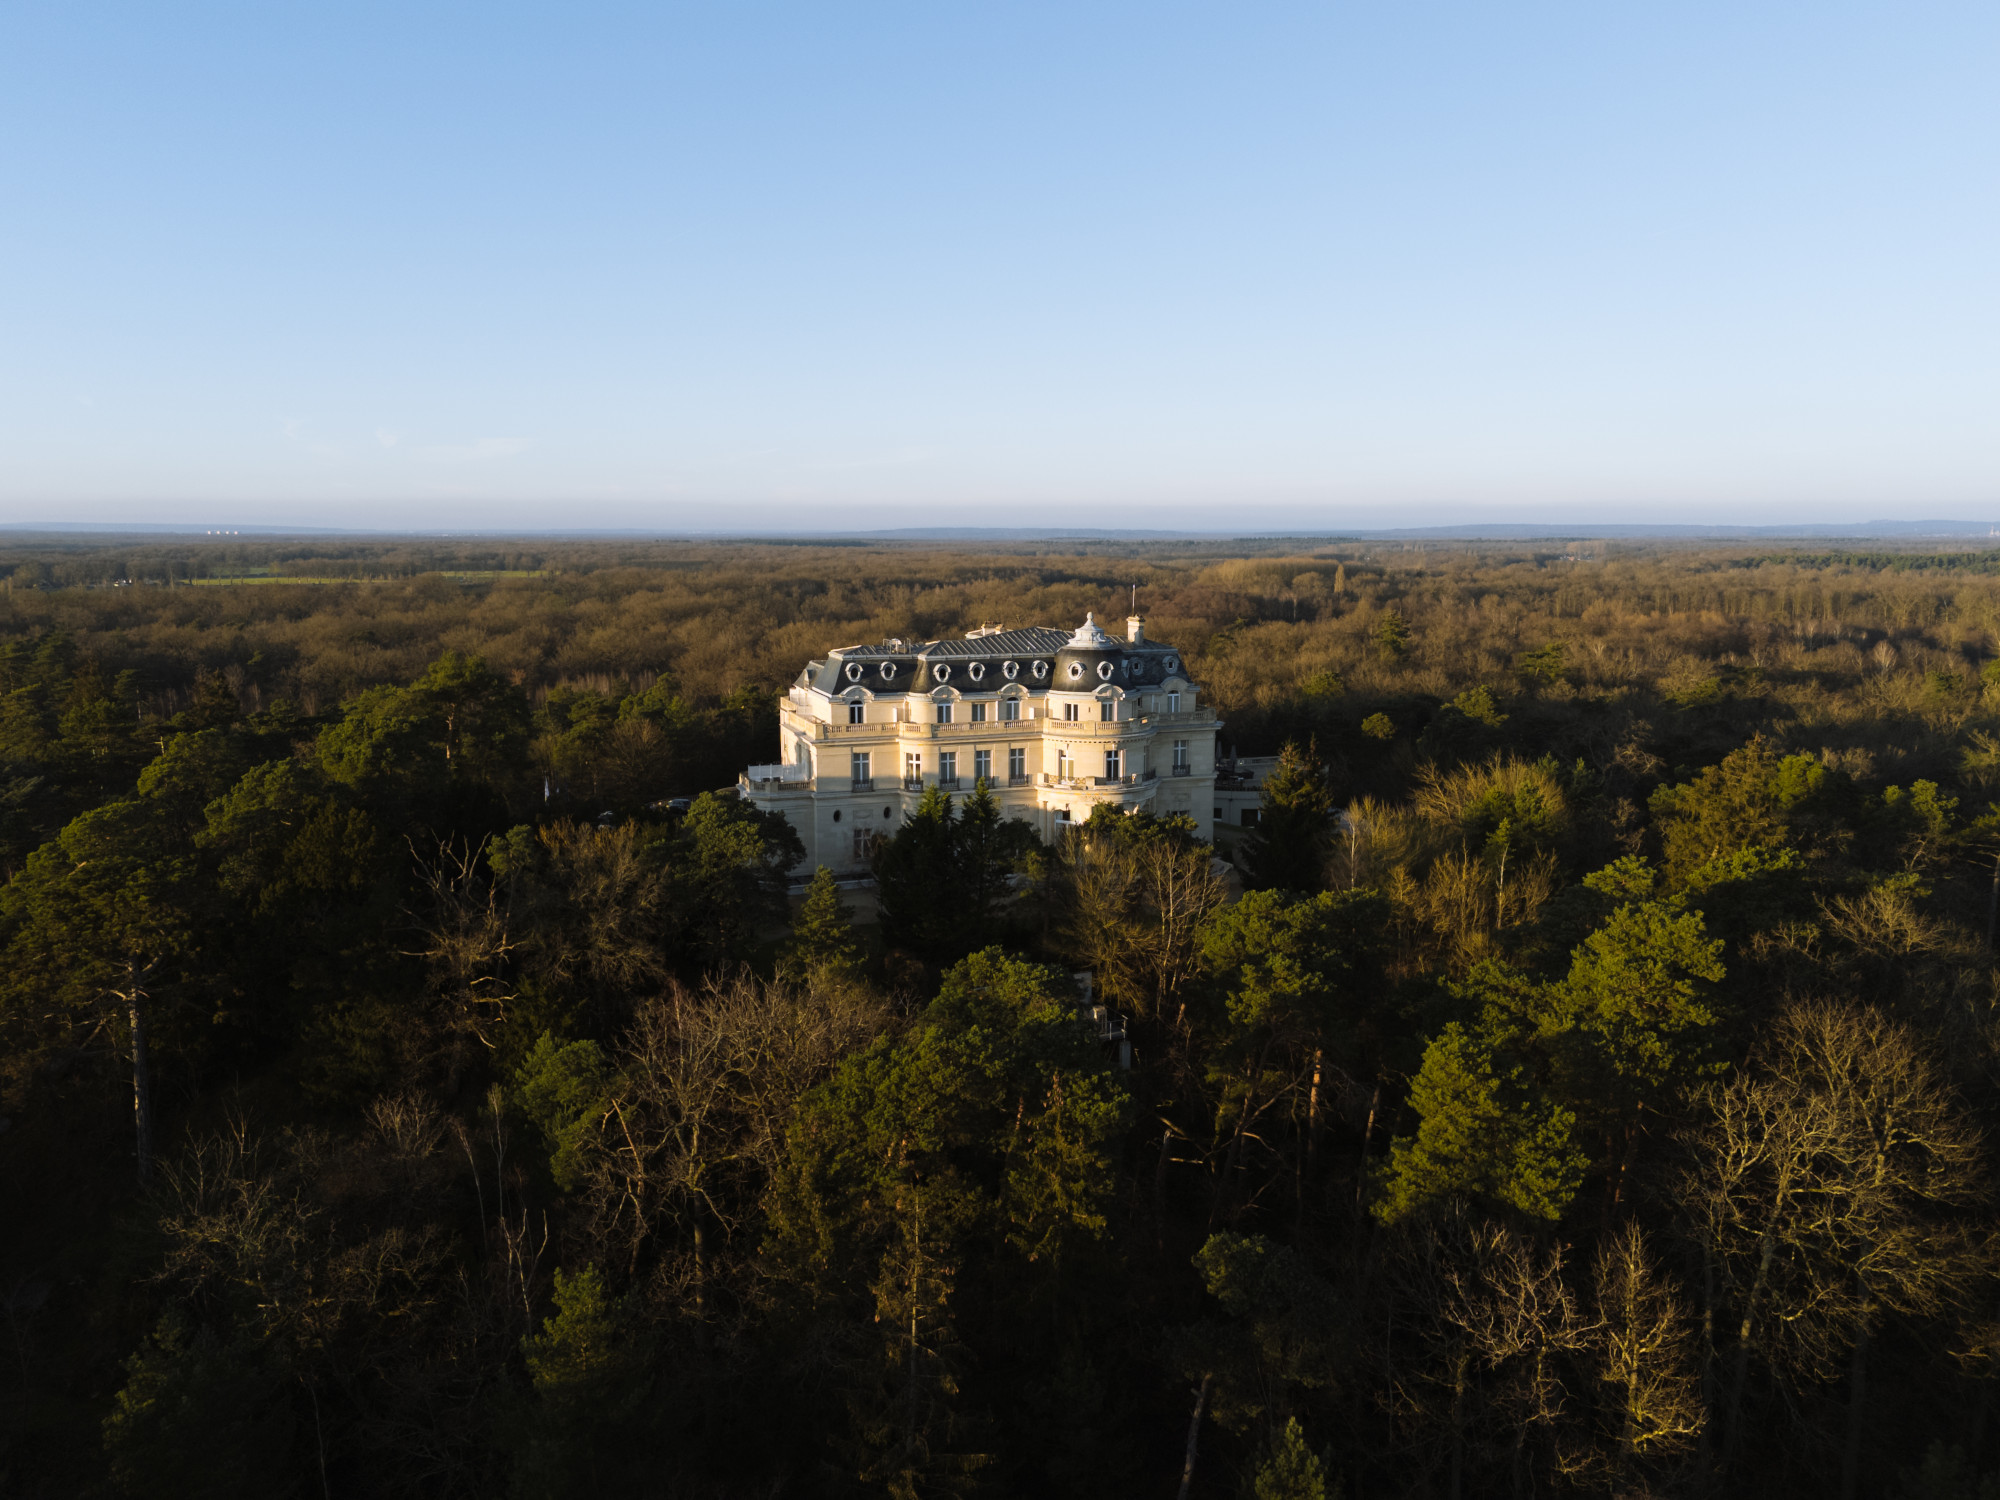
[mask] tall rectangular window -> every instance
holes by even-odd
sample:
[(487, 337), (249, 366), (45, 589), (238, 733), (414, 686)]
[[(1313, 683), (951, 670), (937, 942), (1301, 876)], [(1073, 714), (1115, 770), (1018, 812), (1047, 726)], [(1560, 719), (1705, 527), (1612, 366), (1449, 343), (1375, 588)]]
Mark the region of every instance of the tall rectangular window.
[(1026, 774), (1025, 755), (1025, 748), (1019, 747), (1013, 747), (1008, 750), (1008, 768), (1010, 780), (1017, 778), (1025, 778)]
[(1078, 705), (1074, 702), (1066, 702), (1064, 706), (1064, 721), (1074, 722), (1079, 719)]
[(939, 779), (941, 784), (948, 785), (954, 784), (957, 779), (957, 753), (952, 751), (941, 752), (939, 759)]
[(1173, 741), (1173, 766), (1177, 771), (1184, 770), (1188, 767), (1188, 743), (1185, 739)]
[(851, 754), (851, 774), (853, 779), (859, 782), (867, 782), (871, 776), (870, 766), (872, 757), (866, 752), (856, 752)]
[(987, 718), (987, 703), (983, 702), (974, 702), (971, 706), (971, 721), (977, 723), (985, 722)]
[(906, 752), (905, 757), (904, 776), (906, 783), (920, 783), (922, 774), (922, 757), (920, 752)]
[(949, 702), (936, 704), (936, 722), (940, 724), (949, 724), (953, 722), (953, 705)]
[(1003, 699), (1001, 705), (1001, 719), (1005, 722), (1019, 721), (1020, 715), (1020, 700), (1016, 698)]
[(1109, 722), (1115, 720), (1115, 706), (1112, 700), (1106, 699), (1099, 702), (1101, 721)]
[(981, 749), (974, 752), (974, 776), (976, 780), (990, 782), (992, 774), (990, 750)]
[(1121, 759), (1120, 752), (1116, 750), (1106, 750), (1105, 755), (1105, 777), (1116, 781), (1120, 776), (1120, 765)]
[(1181, 702), (1181, 694), (1177, 691), (1170, 691), (1167, 695), (1167, 712), (1176, 713), (1180, 712)]

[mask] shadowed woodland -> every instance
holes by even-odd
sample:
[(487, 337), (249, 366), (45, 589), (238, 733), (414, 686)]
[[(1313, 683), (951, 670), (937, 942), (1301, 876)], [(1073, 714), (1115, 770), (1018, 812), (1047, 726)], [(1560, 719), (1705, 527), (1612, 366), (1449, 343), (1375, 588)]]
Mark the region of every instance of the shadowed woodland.
[[(1820, 1495), (1966, 1500), (2000, 1494), (2000, 1258), (1994, 1180), (2000, 1107), (2000, 552), (1278, 541), (992, 545), (48, 538), (0, 549), (0, 1496), (1006, 1496), (1359, 1497)], [(1182, 821), (1101, 816), (1047, 846), (982, 795), (928, 798), (876, 855), (877, 917), (862, 924), (826, 873), (788, 889), (797, 838), (728, 790), (775, 747), (776, 699), (811, 655), (848, 642), (1125, 615), (1134, 589), (1150, 635), (1179, 645), (1239, 755), (1279, 755), (1257, 822), (1202, 845)]]

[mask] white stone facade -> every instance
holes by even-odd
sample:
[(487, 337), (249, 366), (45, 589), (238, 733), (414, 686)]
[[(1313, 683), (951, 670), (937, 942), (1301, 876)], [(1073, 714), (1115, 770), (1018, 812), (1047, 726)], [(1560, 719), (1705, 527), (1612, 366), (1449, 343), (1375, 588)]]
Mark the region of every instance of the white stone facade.
[(1192, 817), (1199, 837), (1210, 839), (1215, 805), (1217, 719), (1205, 708), (1174, 647), (1145, 640), (1141, 618), (1131, 617), (1123, 640), (1110, 636), (1089, 619), (1075, 631), (983, 627), (957, 639), (842, 647), (807, 665), (780, 708), (780, 763), (749, 768), (739, 780), (739, 794), (764, 810), (784, 813), (806, 847), (800, 875), (824, 863), (841, 875), (865, 873), (873, 840), (893, 832), (931, 785), (965, 796), (984, 778), (1006, 816), (1027, 820), (1047, 840), (1102, 805)]

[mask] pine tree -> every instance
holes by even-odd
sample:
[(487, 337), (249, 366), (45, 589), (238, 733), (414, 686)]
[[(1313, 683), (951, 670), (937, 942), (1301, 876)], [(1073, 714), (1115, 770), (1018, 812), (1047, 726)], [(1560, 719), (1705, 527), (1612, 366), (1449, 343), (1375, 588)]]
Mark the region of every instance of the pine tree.
[(1340, 1493), (1337, 1481), (1329, 1486), (1326, 1464), (1308, 1445), (1296, 1418), (1288, 1418), (1282, 1427), (1273, 1428), (1264, 1456), (1256, 1468), (1250, 1489), (1251, 1500), (1331, 1500)]
[(838, 885), (830, 867), (821, 864), (809, 881), (804, 900), (793, 926), (793, 935), (780, 963), (781, 976), (796, 983), (810, 983), (822, 977), (851, 975), (860, 967), (861, 950), (853, 929), (851, 909), (841, 900)]
[(1409, 633), (1406, 621), (1399, 611), (1392, 608), (1383, 611), (1374, 634), (1378, 655), (1385, 661), (1397, 660), (1406, 653), (1409, 641)]
[(1321, 890), (1334, 822), (1334, 797), (1325, 770), (1320, 764), (1316, 740), (1303, 749), (1295, 742), (1287, 742), (1276, 766), (1263, 785), (1258, 827), (1244, 842), (1250, 881), (1260, 889)]

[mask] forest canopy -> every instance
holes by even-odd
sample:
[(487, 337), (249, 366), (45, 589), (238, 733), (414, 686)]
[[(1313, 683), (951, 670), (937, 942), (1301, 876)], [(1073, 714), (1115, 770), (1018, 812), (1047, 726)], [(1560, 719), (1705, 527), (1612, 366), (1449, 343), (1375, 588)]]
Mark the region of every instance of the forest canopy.
[[(1979, 1495), (1998, 1488), (1994, 1138), (2000, 1119), (2000, 552), (1599, 543), (1116, 542), (968, 545), (499, 540), (21, 538), (0, 551), (0, 1367), (0, 1489), (24, 1495), (1022, 1496)], [(775, 753), (777, 699), (809, 657), (840, 644), (1122, 616), (1136, 604), (1150, 636), (1179, 646), (1236, 755), (1275, 756), (1255, 825), (1201, 843), (1186, 820), (1100, 814), (1047, 845), (981, 793), (929, 797), (879, 849), (871, 888), (793, 879), (797, 834), (733, 795), (736, 772)]]

